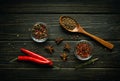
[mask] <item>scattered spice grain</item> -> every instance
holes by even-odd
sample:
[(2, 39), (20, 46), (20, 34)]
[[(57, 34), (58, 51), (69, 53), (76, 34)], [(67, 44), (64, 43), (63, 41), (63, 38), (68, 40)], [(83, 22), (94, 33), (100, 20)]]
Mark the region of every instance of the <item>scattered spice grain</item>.
[(17, 34), (16, 37), (19, 37), (21, 35)]

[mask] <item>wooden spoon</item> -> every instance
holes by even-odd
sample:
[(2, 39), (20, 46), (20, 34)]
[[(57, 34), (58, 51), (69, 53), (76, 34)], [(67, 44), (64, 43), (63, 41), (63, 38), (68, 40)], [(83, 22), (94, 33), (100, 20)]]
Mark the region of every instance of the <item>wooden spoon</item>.
[(67, 30), (67, 31), (74, 32), (78, 32), (86, 35), (92, 38), (100, 43), (106, 47), (110, 49), (111, 49), (115, 46), (109, 42), (106, 41), (100, 38), (85, 31), (80, 25), (80, 24), (77, 23), (76, 20), (68, 16), (61, 16), (59, 20), (61, 26)]

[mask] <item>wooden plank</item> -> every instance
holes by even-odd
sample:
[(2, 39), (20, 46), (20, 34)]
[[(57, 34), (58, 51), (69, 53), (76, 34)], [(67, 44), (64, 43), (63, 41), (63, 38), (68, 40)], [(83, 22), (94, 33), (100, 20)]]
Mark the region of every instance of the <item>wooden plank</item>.
[(3, 13), (120, 13), (120, 10), (119, 1), (115, 0), (107, 0), (103, 1), (99, 0), (95, 1), (97, 0), (92, 1), (86, 0), (79, 1), (81, 0), (74, 1), (74, 0), (67, 1), (65, 0), (59, 1), (55, 0), (51, 1), (47, 0), (43, 1), (44, 0), (40, 1), (42, 0), (38, 1), (39, 0), (35, 1), (18, 1), (14, 0), (5, 2), (6, 0), (2, 2), (1, 1), (0, 7), (1, 5), (0, 9), (0, 12)]
[[(58, 66), (62, 68), (74, 68), (74, 67), (79, 65), (80, 64), (86, 62), (84, 61), (79, 61), (74, 55), (74, 49), (77, 42), (78, 41), (64, 41), (59, 45), (55, 45), (57, 44), (53, 41), (47, 41), (46, 43), (42, 44), (35, 43), (32, 41), (9, 41), (7, 42), (0, 42), (0, 44), (2, 48), (0, 48), (0, 67), (3, 68), (41, 68), (38, 65), (29, 63), (30, 62), (19, 62), (17, 61), (9, 62), (13, 59), (20, 55), (25, 55), (25, 54), (20, 52), (20, 48), (23, 47), (30, 50), (42, 55), (49, 59), (53, 60), (53, 61), (56, 67), (57, 66)], [(118, 41), (113, 41), (114, 45), (115, 43), (115, 48), (111, 51), (105, 48), (100, 46), (101, 45), (94, 43), (96, 42), (91, 41), (94, 45), (93, 57), (91, 58), (96, 58), (96, 57), (100, 59), (94, 64), (91, 64), (87, 66), (84, 67), (94, 67), (101, 68), (99, 67), (108, 68), (119, 68), (120, 66), (119, 60), (120, 62), (119, 56), (120, 58), (119, 54), (120, 50), (117, 48), (120, 48), (119, 43), (120, 45), (120, 42)], [(67, 58), (69, 59), (65, 62), (62, 61), (60, 57), (60, 54), (64, 52), (63, 49), (65, 43), (68, 43), (66, 42), (70, 43), (71, 47), (71, 49), (69, 53), (67, 53), (69, 57)], [(53, 54), (52, 55), (45, 51), (44, 47), (48, 45), (53, 45), (55, 50)]]
[[(86, 31), (90, 32), (90, 33), (107, 40), (119, 40), (120, 38), (119, 39), (120, 23), (119, 25), (120, 19), (119, 20), (120, 16), (119, 14), (20, 14), (22, 15), (18, 14), (0, 14), (1, 19), (0, 24), (0, 40), (30, 40), (30, 30), (35, 23), (41, 21), (47, 23), (48, 26), (47, 26), (49, 34), (49, 39), (52, 40), (56, 38), (57, 37), (63, 37), (64, 35), (64, 39), (68, 40), (72, 40), (77, 34), (70, 33), (65, 31), (60, 27), (59, 22), (59, 17), (62, 15), (67, 15), (72, 17), (76, 19), (83, 27)], [(89, 37), (85, 37), (84, 35), (80, 34), (79, 33), (78, 39), (88, 39), (89, 41)]]
[[(97, 81), (106, 80), (106, 81), (110, 80), (115, 81), (119, 81), (119, 74), (120, 70), (119, 69), (115, 69), (109, 68), (108, 69), (104, 68), (105, 69), (101, 68), (91, 68), (81, 69), (76, 71), (73, 69), (49, 69), (51, 68), (47, 69), (46, 68), (42, 69), (28, 69), (30, 68), (24, 69), (24, 68), (22, 69), (0, 69), (1, 80), (7, 81), (11, 80), (14, 81), (19, 80), (24, 81), (28, 80), (31, 81), (35, 80), (36, 81), (57, 81), (55, 80), (60, 81), (68, 81), (66, 80), (73, 81), (73, 80), (76, 81), (80, 80), (85, 81), (94, 81), (92, 80)], [(105, 77), (106, 75), (107, 77), (107, 78)]]

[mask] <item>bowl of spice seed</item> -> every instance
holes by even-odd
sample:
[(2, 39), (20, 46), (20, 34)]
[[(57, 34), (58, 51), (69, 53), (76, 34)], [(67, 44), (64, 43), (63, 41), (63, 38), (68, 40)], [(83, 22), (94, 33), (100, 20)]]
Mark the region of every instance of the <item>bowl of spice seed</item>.
[(75, 48), (75, 56), (80, 60), (87, 60), (91, 58), (92, 57), (93, 45), (92, 43), (86, 40), (82, 40), (78, 42)]
[(44, 23), (42, 22), (38, 22), (35, 24), (34, 25), (32, 28), (31, 32), (31, 36), (34, 41), (39, 43), (44, 42), (48, 39), (48, 32), (46, 27), (48, 26)]

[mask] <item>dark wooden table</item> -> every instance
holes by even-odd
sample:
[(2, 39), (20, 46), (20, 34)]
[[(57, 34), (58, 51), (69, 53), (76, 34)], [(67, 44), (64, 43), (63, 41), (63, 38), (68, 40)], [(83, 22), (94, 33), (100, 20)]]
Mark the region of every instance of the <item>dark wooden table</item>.
[[(120, 8), (118, 0), (75, 0), (59, 0), (61, 1), (55, 0), (7, 0), (0, 0), (0, 80), (3, 81), (49, 81), (47, 80), (54, 81), (61, 81), (65, 80), (72, 81), (99, 81), (104, 80), (109, 81), (118, 81), (120, 80), (119, 76), (120, 70)], [(114, 44), (114, 49), (110, 50), (101, 45), (100, 44), (89, 37), (82, 34), (76, 33), (71, 33), (64, 30), (60, 27), (59, 22), (59, 17), (63, 15), (65, 15), (70, 16), (74, 18), (82, 25), (85, 30)], [(93, 57), (90, 59), (99, 58), (99, 60), (94, 63), (87, 65), (82, 68), (75, 70), (75, 66), (77, 66), (87, 61), (81, 61), (77, 59), (74, 55), (74, 49), (77, 42), (81, 40), (82, 39), (84, 39), (89, 41), (93, 43), (94, 45)], [(54, 65), (60, 67), (58, 68), (56, 67), (52, 68), (28, 62), (26, 62), (10, 61), (20, 55), (26, 55), (19, 51), (21, 47), (23, 47), (30, 50), (40, 54), (50, 59), (54, 62)], [(49, 34), (49, 39), (44, 43), (36, 43), (31, 39), (30, 32), (30, 28), (37, 22), (43, 22), (47, 23), (48, 30)], [(64, 62), (60, 59), (60, 54), (63, 53), (63, 48), (65, 43), (69, 42), (72, 48), (68, 54), (68, 61)], [(55, 52), (52, 54), (47, 53), (44, 48), (44, 47), (48, 45), (53, 45)], [(56, 46), (55, 39), (58, 37), (63, 37), (64, 41), (60, 44)]]

